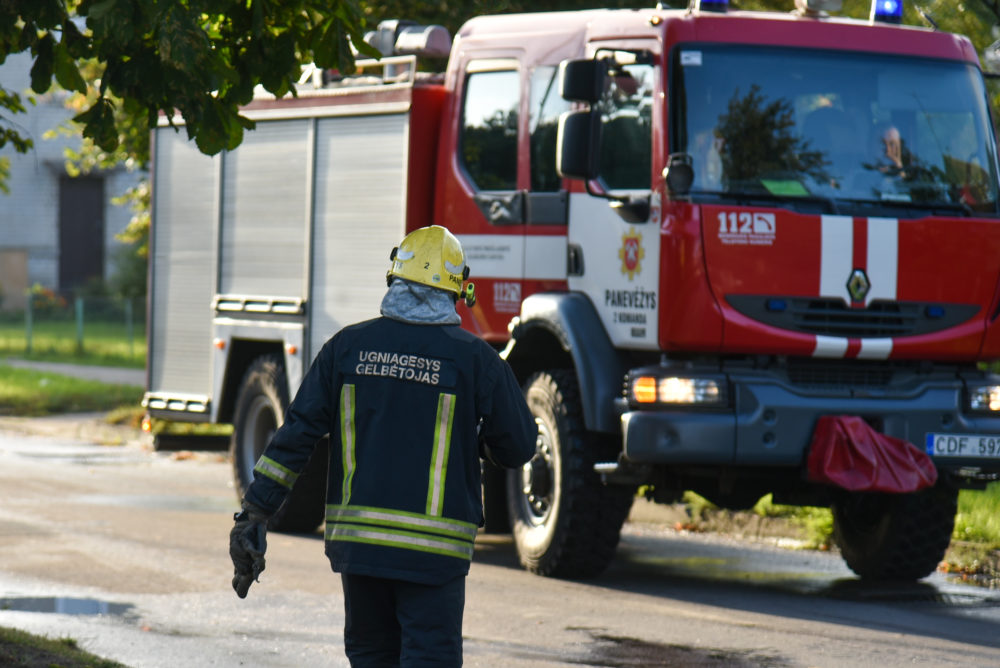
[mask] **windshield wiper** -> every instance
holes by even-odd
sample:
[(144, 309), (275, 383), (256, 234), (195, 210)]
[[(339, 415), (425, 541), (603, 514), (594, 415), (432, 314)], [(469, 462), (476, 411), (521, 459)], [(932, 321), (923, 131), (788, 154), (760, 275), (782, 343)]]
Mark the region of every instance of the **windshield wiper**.
[(853, 206), (870, 210), (889, 210), (898, 212), (902, 209), (911, 211), (928, 212), (932, 215), (958, 215), (962, 217), (970, 217), (974, 215), (972, 208), (965, 202), (920, 202), (885, 199), (832, 198), (813, 194), (798, 196), (777, 195), (772, 193), (762, 192), (696, 190), (690, 193), (696, 198), (710, 197), (719, 202), (729, 202), (746, 206), (765, 206), (778, 204), (786, 208), (797, 209), (797, 204), (807, 204), (820, 205), (829, 213), (835, 215), (848, 214)]
[(796, 204), (821, 204), (830, 214), (838, 214), (840, 209), (838, 204), (841, 200), (814, 194), (802, 195), (783, 195), (765, 192), (723, 191), (696, 190), (691, 192), (692, 196), (706, 195), (715, 197), (720, 201), (731, 202), (746, 206), (760, 205), (765, 206), (777, 203), (788, 208), (796, 208)]
[(913, 203), (919, 208), (936, 212), (941, 211), (952, 213), (958, 212), (964, 217), (970, 217), (974, 215), (972, 208), (965, 202), (960, 201), (958, 202), (940, 202), (936, 203), (926, 202), (921, 202)]
[(963, 217), (970, 217), (974, 215), (972, 208), (966, 202), (927, 202), (886, 199), (841, 199), (843, 203), (871, 209), (910, 210), (910, 211), (929, 212), (933, 215), (958, 214)]

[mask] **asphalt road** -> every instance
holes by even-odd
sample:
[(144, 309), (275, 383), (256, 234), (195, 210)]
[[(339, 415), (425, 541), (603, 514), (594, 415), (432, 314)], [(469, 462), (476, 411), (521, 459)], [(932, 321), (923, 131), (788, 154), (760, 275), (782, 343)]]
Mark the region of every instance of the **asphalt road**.
[[(342, 651), (343, 604), (339, 582), (324, 557), (320, 535), (269, 535), (268, 567), (245, 601), (238, 599), (229, 586), (228, 532), (236, 505), (228, 465), (221, 454), (153, 453), (145, 443), (125, 439), (125, 445), (96, 445), (84, 429), (71, 435), (49, 427), (43, 437), (25, 421), (0, 421), (0, 624), (57, 637), (74, 637), (83, 648), (134, 667), (217, 666), (346, 666)], [(545, 579), (521, 571), (508, 537), (481, 536), (469, 581), (464, 633), (466, 665), (532, 667), (565, 666), (1000, 666), (1000, 593), (954, 583), (939, 574), (915, 585), (871, 587), (857, 582), (835, 554), (789, 550), (713, 536), (679, 534), (665, 525), (635, 521), (626, 525), (616, 561), (603, 577), (586, 583)]]

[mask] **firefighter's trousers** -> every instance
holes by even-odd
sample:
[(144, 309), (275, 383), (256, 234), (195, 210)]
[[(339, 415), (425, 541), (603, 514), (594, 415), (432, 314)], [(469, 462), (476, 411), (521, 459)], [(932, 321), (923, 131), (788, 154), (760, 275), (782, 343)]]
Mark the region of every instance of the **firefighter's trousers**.
[(358, 575), (342, 574), (345, 609), (345, 649), (352, 668), (367, 668), (397, 666), (404, 668), (431, 667), (456, 667), (462, 665), (462, 624), (465, 594), (465, 575), (459, 576), (441, 585), (428, 585), (396, 580)]

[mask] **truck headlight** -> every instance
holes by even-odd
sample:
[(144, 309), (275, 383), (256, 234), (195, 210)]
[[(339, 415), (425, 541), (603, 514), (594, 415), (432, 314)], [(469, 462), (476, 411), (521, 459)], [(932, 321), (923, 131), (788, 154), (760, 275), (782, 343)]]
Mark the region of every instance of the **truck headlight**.
[(995, 412), (1000, 411), (1000, 385), (982, 385), (969, 388), (969, 392), (968, 401), (970, 410), (980, 412)]
[(628, 391), (630, 403), (642, 405), (697, 405), (718, 406), (727, 402), (724, 380), (716, 378), (699, 378), (640, 374), (631, 378)]

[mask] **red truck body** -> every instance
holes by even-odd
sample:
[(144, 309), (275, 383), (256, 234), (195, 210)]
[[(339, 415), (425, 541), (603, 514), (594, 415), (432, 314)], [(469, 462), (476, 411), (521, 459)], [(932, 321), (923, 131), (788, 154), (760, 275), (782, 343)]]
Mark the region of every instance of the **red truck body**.
[[(342, 146), (322, 133), (345, 119), (372, 119), (371, 156), (351, 143), (355, 163), (344, 171), (382, 187), (389, 208), (350, 232), (353, 245), (370, 229), (371, 241), (431, 224), (447, 226), (463, 242), (479, 302), (462, 313), (464, 327), (497, 346), (522, 381), (540, 430), (537, 458), (521, 472), (485, 471), (488, 530), (512, 528), (524, 566), (541, 574), (595, 575), (608, 564), (637, 485), (656, 501), (670, 502), (692, 489), (725, 507), (746, 508), (768, 492), (781, 502), (833, 506), (836, 538), (849, 565), (862, 577), (914, 579), (932, 571), (950, 541), (958, 487), (980, 486), (1000, 473), (1000, 381), (982, 366), (1000, 356), (1000, 236), (996, 147), (977, 55), (968, 39), (927, 29), (798, 13), (711, 12), (694, 9), (604, 10), (478, 17), (464, 25), (454, 40), (446, 72), (356, 86), (345, 80), (290, 100), (259, 99), (245, 111), (257, 120), (310, 119), (304, 250), (310, 267), (302, 296), (250, 299), (216, 289), (213, 339), (218, 343), (211, 391), (195, 400), (152, 383), (146, 402), (156, 414), (201, 413), (200, 418), (236, 423), (233, 448), (238, 487), (244, 485), (268, 432), (247, 427), (263, 359), (294, 391), (329, 322), (347, 324), (359, 312), (342, 306), (369, 246), (358, 246), (358, 268), (343, 253), (319, 257), (313, 249), (333, 238), (320, 222), (372, 199), (368, 191), (317, 204), (316, 197), (335, 186), (314, 175)], [(820, 448), (838, 458), (875, 453), (939, 474), (930, 489), (848, 488), (806, 462)], [(816, 426), (826, 416), (860, 418), (842, 441)], [(893, 131), (905, 164), (889, 164)], [(359, 311), (376, 315), (375, 299)]]

